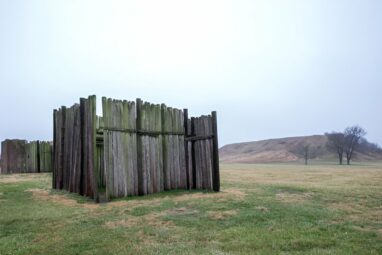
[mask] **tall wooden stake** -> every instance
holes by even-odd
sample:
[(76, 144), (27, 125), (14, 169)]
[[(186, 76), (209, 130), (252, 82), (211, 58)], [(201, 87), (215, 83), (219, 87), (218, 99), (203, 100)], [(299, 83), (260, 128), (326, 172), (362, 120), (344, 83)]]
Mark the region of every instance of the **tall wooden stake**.
[[(139, 195), (144, 195), (144, 188), (143, 181), (144, 183), (143, 176), (142, 155), (142, 136), (138, 134), (136, 135), (137, 139), (137, 160), (138, 180), (138, 191)], [(136, 100), (136, 130), (141, 130), (142, 116), (142, 101), (139, 97)]]
[[(189, 177), (189, 158), (188, 145), (188, 141), (185, 140), (184, 143), (185, 149), (185, 153), (186, 171), (186, 184), (188, 189), (191, 189)], [(189, 133), (188, 128), (188, 109), (185, 109), (183, 110), (184, 114), (184, 136), (185, 138), (188, 134)]]
[(217, 115), (216, 111), (213, 111), (212, 114), (212, 122), (213, 136), (214, 134), (213, 141), (213, 188), (216, 192), (220, 191), (220, 181), (219, 162), (219, 154), (218, 139), (217, 120)]
[[(193, 185), (192, 189), (196, 189), (196, 168), (195, 151), (195, 141), (191, 141), (191, 147), (192, 167)], [(192, 117), (191, 120), (191, 135), (194, 136), (195, 136), (195, 118)]]

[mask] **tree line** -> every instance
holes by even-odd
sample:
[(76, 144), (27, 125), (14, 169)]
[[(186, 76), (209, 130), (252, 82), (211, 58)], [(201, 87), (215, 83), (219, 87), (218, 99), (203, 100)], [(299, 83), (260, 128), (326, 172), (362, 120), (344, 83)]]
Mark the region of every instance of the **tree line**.
[[(324, 133), (327, 138), (327, 143), (324, 147), (330, 151), (336, 154), (340, 165), (344, 165), (344, 158), (346, 158), (346, 164), (350, 165), (355, 152), (356, 151), (364, 151), (380, 153), (382, 152), (381, 146), (380, 148), (378, 144), (368, 142), (364, 137), (366, 135), (366, 131), (361, 127), (356, 125), (345, 128), (344, 132), (339, 132), (335, 131), (330, 133)], [(292, 152), (304, 158), (305, 164), (307, 165), (309, 160), (317, 156), (322, 155), (323, 151), (322, 152), (323, 147), (316, 148), (314, 144), (310, 144), (306, 142), (295, 146), (292, 150)]]

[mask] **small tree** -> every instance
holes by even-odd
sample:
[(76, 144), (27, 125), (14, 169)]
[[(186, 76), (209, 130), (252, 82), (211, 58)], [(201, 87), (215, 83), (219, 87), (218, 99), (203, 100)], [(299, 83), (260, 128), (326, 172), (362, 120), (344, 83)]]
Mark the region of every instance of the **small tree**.
[(345, 137), (344, 133), (338, 132), (334, 132), (330, 133), (327, 133), (326, 135), (328, 139), (327, 146), (329, 149), (330, 150), (336, 152), (337, 156), (338, 154), (339, 164), (342, 165), (343, 163), (343, 157), (345, 145)]
[(303, 152), (305, 163), (305, 165), (308, 165), (308, 161), (310, 157), (310, 146), (309, 144), (305, 144), (303, 147)]
[(356, 150), (358, 145), (359, 145), (361, 138), (362, 138), (366, 135), (366, 131), (361, 127), (356, 125), (356, 126), (349, 127), (345, 129), (344, 136), (344, 148), (346, 155), (347, 161), (347, 165), (349, 165), (355, 150)]
[(305, 165), (309, 165), (308, 164), (309, 159), (314, 158), (315, 154), (314, 152), (315, 152), (311, 146), (311, 145), (306, 142), (302, 142), (304, 143), (299, 143), (295, 145), (292, 149), (292, 152), (300, 157), (303, 157), (304, 159)]

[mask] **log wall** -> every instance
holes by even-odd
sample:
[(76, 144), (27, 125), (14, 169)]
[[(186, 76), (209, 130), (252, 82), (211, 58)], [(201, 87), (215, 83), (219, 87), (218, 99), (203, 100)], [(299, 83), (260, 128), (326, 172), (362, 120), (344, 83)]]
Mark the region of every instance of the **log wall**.
[(96, 156), (96, 124), (97, 120), (96, 113), (96, 97), (91, 95), (88, 99), (80, 98), (80, 104), (75, 104), (69, 108), (63, 106), (59, 109), (54, 111), (53, 117), (54, 121), (53, 162), (53, 175), (52, 186), (56, 189), (63, 189), (93, 198), (97, 198), (97, 190), (99, 178), (95, 178), (99, 175), (99, 170), (95, 166), (97, 165)]
[(52, 144), (49, 142), (34, 141), (28, 142), (26, 140), (10, 139), (6, 139), (1, 144), (1, 153), (2, 151), (1, 160), (0, 173), (4, 174), (19, 173), (29, 173), (48, 172), (52, 172)]
[(220, 187), (218, 159), (218, 148), (216, 118), (216, 114), (188, 119), (188, 110), (182, 110), (143, 101), (139, 99), (135, 101), (118, 100), (102, 97), (102, 117), (96, 116), (95, 95), (85, 99), (80, 99), (80, 105), (76, 104), (69, 108), (63, 107), (54, 111), (54, 157), (53, 188), (67, 190), (91, 197), (98, 201), (121, 197), (150, 194), (175, 189), (199, 189), (219, 191)]

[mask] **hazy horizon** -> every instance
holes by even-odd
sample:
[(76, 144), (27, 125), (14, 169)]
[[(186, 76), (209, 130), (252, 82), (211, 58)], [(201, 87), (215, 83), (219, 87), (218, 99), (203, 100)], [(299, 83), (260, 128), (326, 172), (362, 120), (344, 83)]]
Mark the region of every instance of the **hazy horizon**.
[(218, 111), (219, 145), (268, 139), (322, 134), (333, 131), (342, 131), (345, 127), (357, 124), (366, 129), (368, 141), (382, 145), (382, 71), (382, 2), (377, 0), (299, 1), (255, 1), (251, 0), (233, 1), (74, 1), (0, 0), (0, 114), (1, 118), (0, 139), (52, 140), (53, 127), (52, 120), (53, 110), (63, 105), (70, 106), (82, 97), (97, 94), (99, 112), (101, 96), (130, 100), (138, 98), (154, 103), (160, 103), (179, 108), (188, 108), (191, 116), (207, 114), (214, 110)]

